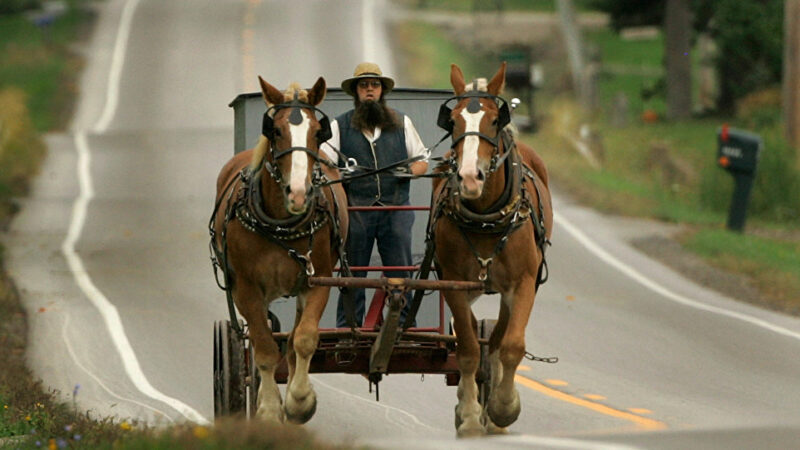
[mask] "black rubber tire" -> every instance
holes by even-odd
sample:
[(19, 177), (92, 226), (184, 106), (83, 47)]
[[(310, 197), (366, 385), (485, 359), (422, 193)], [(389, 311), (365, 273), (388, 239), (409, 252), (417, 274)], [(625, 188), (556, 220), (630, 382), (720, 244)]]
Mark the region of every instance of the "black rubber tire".
[(245, 413), (246, 405), (244, 342), (230, 325), (230, 321), (215, 321), (214, 330), (214, 408), (215, 418), (239, 415)]

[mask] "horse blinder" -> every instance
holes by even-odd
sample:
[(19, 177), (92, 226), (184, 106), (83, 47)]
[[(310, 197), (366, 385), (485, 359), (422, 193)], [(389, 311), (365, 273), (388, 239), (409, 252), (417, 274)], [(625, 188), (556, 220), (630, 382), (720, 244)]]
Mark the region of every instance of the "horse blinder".
[(440, 110), (437, 119), (437, 125), (446, 131), (450, 134), (453, 132), (454, 122), (451, 117), (452, 112), (451, 108), (447, 106), (447, 101), (440, 106)]
[(452, 117), (452, 108), (448, 107), (447, 104), (450, 100), (457, 99), (461, 99), (470, 96), (486, 97), (491, 98), (502, 103), (499, 108), (496, 127), (499, 132), (501, 130), (510, 123), (511, 119), (510, 114), (510, 109), (507, 102), (500, 97), (488, 95), (472, 95), (454, 97), (446, 101), (441, 105), (437, 119), (437, 125), (452, 135), (453, 132), (454, 124)]
[(318, 121), (320, 128), (315, 135), (318, 146), (332, 137), (332, 132), (328, 116), (320, 110), (310, 105), (295, 105), (291, 104), (288, 106), (274, 106), (266, 111), (263, 116), (262, 123), (262, 135), (273, 142), (275, 133), (274, 118), (269, 114), (271, 109), (276, 113), (278, 110), (286, 108), (297, 108), (306, 107), (319, 112), (322, 116)]

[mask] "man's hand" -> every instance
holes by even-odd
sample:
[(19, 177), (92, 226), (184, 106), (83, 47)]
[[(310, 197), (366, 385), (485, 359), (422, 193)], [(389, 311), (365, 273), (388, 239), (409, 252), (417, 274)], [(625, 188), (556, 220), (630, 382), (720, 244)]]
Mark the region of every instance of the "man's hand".
[(408, 166), (399, 166), (395, 168), (390, 172), (393, 176), (398, 177), (411, 177), (414, 175), (413, 174), (410, 167)]

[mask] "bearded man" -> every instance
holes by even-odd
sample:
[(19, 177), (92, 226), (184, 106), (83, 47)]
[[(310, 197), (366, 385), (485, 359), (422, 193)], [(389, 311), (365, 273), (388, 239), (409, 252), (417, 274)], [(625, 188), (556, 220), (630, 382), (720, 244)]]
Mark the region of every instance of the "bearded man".
[[(365, 62), (356, 66), (353, 77), (345, 80), (340, 84), (343, 91), (353, 97), (355, 108), (340, 115), (331, 124), (332, 137), (323, 146), (322, 150), (334, 160), (338, 160), (334, 151), (325, 146), (337, 148), (349, 158), (354, 158), (359, 166), (372, 169), (383, 168), (410, 158), (429, 154), (409, 117), (387, 106), (385, 96), (394, 88), (394, 80), (383, 75), (377, 64)], [(386, 266), (412, 266), (411, 245), (411, 230), (414, 219), (414, 211), (351, 211), (346, 252), (351, 266), (369, 266), (373, 247), (377, 243), (382, 264)], [(355, 206), (397, 206), (409, 204), (409, 178), (398, 177), (389, 172), (355, 179), (345, 184), (349, 204)], [(362, 324), (365, 311), (365, 297), (364, 288), (355, 291), (355, 316), (357, 326)], [(400, 172), (416, 175), (424, 174), (428, 167), (427, 157), (399, 169)], [(341, 295), (337, 307), (337, 327), (347, 327), (347, 321)], [(410, 277), (409, 271), (386, 271), (385, 277)], [(410, 306), (410, 301), (401, 314), (401, 325)], [(355, 276), (366, 277), (366, 272), (354, 272)]]

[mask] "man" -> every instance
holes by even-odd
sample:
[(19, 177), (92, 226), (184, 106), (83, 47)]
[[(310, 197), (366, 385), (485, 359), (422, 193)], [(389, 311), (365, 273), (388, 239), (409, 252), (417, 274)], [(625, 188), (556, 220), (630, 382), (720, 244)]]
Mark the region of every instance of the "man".
[[(399, 168), (397, 172), (416, 175), (424, 174), (428, 168), (427, 151), (409, 117), (387, 106), (385, 96), (394, 88), (394, 80), (383, 75), (377, 64), (365, 62), (356, 66), (353, 77), (345, 80), (341, 84), (343, 91), (354, 98), (354, 108), (337, 117), (331, 124), (332, 137), (323, 145), (323, 149), (334, 161), (339, 160), (329, 146), (338, 149), (349, 158), (354, 158), (360, 167), (372, 169), (382, 168), (419, 155), (426, 155), (424, 159)], [(351, 266), (369, 266), (373, 245), (376, 241), (383, 266), (412, 266), (411, 245), (411, 229), (414, 219), (414, 211), (367, 211), (350, 213), (350, 226), (347, 244), (347, 256)], [(351, 180), (345, 186), (350, 206), (384, 206), (409, 204), (409, 178), (396, 177), (390, 172)], [(357, 326), (362, 324), (365, 311), (365, 297), (364, 288), (355, 291), (355, 312)], [(347, 327), (347, 323), (343, 300), (340, 296), (337, 308), (337, 327)], [(386, 271), (386, 277), (409, 277), (410, 273), (403, 271)], [(409, 305), (401, 313), (401, 324), (404, 319)], [(366, 277), (366, 272), (356, 272), (355, 276)]]

